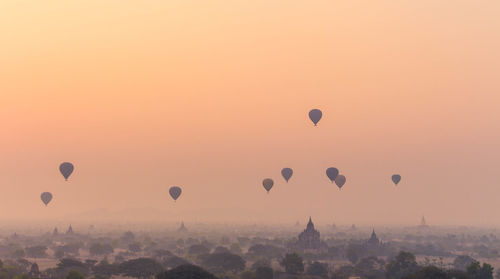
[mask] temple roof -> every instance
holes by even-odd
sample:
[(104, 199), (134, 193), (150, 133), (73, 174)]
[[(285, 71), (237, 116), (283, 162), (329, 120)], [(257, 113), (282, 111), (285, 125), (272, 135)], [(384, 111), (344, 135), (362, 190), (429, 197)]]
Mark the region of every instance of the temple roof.
[(380, 241), (377, 236), (374, 229), (373, 228), (372, 233), (370, 239), (368, 240), (368, 244), (375, 245), (381, 244), (380, 243)]
[(39, 272), (39, 267), (37, 263), (36, 262), (32, 264), (31, 269), (32, 273), (34, 270), (35, 272)]
[(316, 229), (314, 227), (313, 221), (312, 223), (312, 219), (311, 216), (307, 225), (306, 230), (312, 230)]
[(182, 220), (180, 228), (179, 227), (178, 231), (183, 232), (187, 231), (187, 227), (186, 229), (184, 222)]

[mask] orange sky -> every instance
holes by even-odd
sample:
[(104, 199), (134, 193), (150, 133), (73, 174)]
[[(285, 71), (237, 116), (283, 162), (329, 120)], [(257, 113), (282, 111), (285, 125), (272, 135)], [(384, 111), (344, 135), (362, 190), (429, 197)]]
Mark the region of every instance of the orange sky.
[[(154, 208), (165, 213), (165, 220), (269, 222), (294, 222), (311, 216), (321, 222), (372, 224), (414, 224), (425, 214), (430, 224), (500, 225), (499, 197), (500, 119), (500, 1), (493, 1), (297, 1), (158, 1), (113, 0), (65, 1), (6, 1), (0, 2), (0, 182), (3, 198), (0, 207), (0, 220), (57, 218), (101, 208), (118, 211), (128, 208)], [(348, 177), (342, 192), (329, 182), (323, 172), (333, 165)], [(77, 169), (67, 184), (56, 170), (61, 161), (72, 161)], [(306, 113), (312, 108), (321, 108), (325, 114), (318, 128), (311, 126)], [(169, 185), (183, 186), (184, 193), (175, 205), (167, 194)], [(289, 184), (282, 183), (280, 168), (289, 166), (296, 171)], [(45, 209), (38, 196), (45, 190), (55, 194), (52, 203)], [(277, 183), (267, 196), (260, 180), (271, 176)], [(404, 179), (396, 189), (389, 180), (392, 173), (400, 173)]]

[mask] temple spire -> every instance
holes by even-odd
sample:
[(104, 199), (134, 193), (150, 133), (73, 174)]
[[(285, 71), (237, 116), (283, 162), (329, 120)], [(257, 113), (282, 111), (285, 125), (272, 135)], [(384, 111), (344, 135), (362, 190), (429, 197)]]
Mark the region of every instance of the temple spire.
[(307, 228), (305, 228), (309, 230), (313, 229), (314, 231), (314, 225), (312, 221), (312, 220), (311, 216), (307, 225)]
[(369, 240), (367, 241), (368, 245), (373, 246), (378, 246), (380, 243), (380, 241), (377, 236), (375, 232), (374, 228), (373, 228), (371, 236)]

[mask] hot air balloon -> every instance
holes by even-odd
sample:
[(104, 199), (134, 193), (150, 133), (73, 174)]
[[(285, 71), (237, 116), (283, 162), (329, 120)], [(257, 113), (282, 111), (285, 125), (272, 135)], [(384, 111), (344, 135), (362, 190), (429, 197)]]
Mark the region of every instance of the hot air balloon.
[(291, 178), (293, 174), (293, 170), (290, 168), (283, 168), (281, 171), (281, 173), (283, 177), (286, 181), (287, 182), (288, 182), (290, 178)]
[(335, 180), (336, 185), (341, 189), (345, 183), (346, 181), (346, 177), (343, 175), (338, 175)]
[(312, 109), (309, 113), (309, 117), (316, 127), (317, 125), (317, 123), (321, 120), (322, 116), (322, 114), (321, 110), (317, 109)]
[(392, 180), (395, 185), (397, 185), (401, 180), (401, 175), (397, 174), (393, 174), (395, 175), (392, 175)]
[(269, 193), (269, 192), (273, 186), (274, 185), (274, 181), (272, 179), (268, 178), (266, 178), (265, 180), (264, 178), (262, 185), (263, 183), (263, 186), (268, 193)]
[(180, 187), (176, 186), (172, 186), (169, 190), (169, 192), (171, 196), (174, 200), (175, 202), (178, 199), (182, 192), (182, 189)]
[(51, 201), (53, 197), (51, 193), (49, 192), (43, 192), (41, 195), (41, 199), (43, 203), (47, 206), (50, 201)]
[(339, 170), (337, 168), (331, 167), (326, 170), (326, 174), (331, 181), (333, 183), (337, 177), (339, 173)]
[(72, 163), (67, 162), (63, 162), (59, 167), (59, 169), (61, 173), (67, 182), (69, 176), (71, 175), (74, 169), (74, 167)]

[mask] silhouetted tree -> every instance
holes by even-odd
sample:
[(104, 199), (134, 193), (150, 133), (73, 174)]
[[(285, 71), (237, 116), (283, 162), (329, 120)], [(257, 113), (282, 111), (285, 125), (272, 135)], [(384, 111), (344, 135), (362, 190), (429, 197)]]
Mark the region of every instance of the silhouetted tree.
[(467, 274), (471, 276), (472, 279), (493, 279), (493, 267), (485, 262), (482, 267), (478, 261), (473, 261), (467, 268)]
[(85, 278), (79, 271), (75, 270), (70, 270), (66, 276), (65, 278), (68, 279), (85, 279)]
[(476, 260), (467, 255), (460, 255), (455, 258), (453, 262), (453, 267), (458, 270), (462, 270), (465, 271), (469, 265), (475, 261)]
[(384, 268), (385, 268), (384, 264), (385, 264), (384, 260), (373, 256), (371, 257), (367, 257), (362, 259), (356, 264), (355, 268), (358, 273), (365, 278), (370, 279), (374, 279), (385, 278), (385, 272)]
[(273, 279), (274, 277), (274, 272), (272, 268), (270, 267), (259, 267), (255, 270), (255, 274), (256, 278), (261, 279)]
[(211, 251), (205, 246), (200, 244), (196, 244), (189, 247), (188, 252), (189, 254), (198, 255), (207, 254)]
[(292, 274), (298, 274), (303, 272), (304, 271), (304, 267), (302, 258), (297, 254), (295, 253), (291, 253), (293, 254), (286, 254), (285, 256), (280, 263), (280, 265), (284, 267), (286, 272)]
[(403, 277), (403, 279), (451, 279), (449, 276), (445, 271), (438, 268), (434, 266), (428, 266), (421, 269), (415, 273), (413, 274), (409, 274)]
[(418, 267), (415, 256), (408, 252), (401, 251), (392, 261), (387, 264), (386, 269), (386, 277), (389, 279), (399, 279), (407, 275), (412, 274), (418, 271)]
[(240, 279), (256, 279), (256, 275), (251, 271), (248, 270), (243, 272), (240, 275)]
[(260, 267), (270, 267), (270, 260), (266, 258), (261, 258), (257, 260), (252, 264), (252, 270), (255, 270)]
[(65, 253), (63, 249), (61, 248), (63, 247), (58, 247), (55, 249), (54, 256), (55, 258), (60, 259), (65, 257)]
[(118, 275), (119, 273), (119, 266), (116, 264), (111, 264), (105, 259), (100, 262), (94, 266), (94, 274), (105, 278), (109, 278), (114, 275)]
[(59, 247), (59, 248), (63, 250), (65, 254), (69, 254), (78, 255), (79, 253), (79, 249), (83, 247), (83, 243), (81, 242), (72, 242), (70, 243), (69, 243)]
[(353, 266), (349, 265), (345, 265), (343, 266), (342, 266), (338, 269), (334, 271), (332, 275), (332, 279), (347, 279), (352, 276), (355, 276), (356, 274), (355, 268)]
[(12, 257), (15, 258), (21, 258), (25, 257), (25, 250), (21, 248), (17, 249), (12, 252)]
[(133, 242), (128, 245), (128, 249), (132, 252), (136, 253), (141, 251), (142, 249), (142, 245), (138, 242)]
[(225, 247), (221, 246), (217, 246), (214, 250), (213, 253), (230, 253), (229, 249), (228, 249)]
[(33, 264), (29, 261), (25, 259), (17, 259), (15, 263), (23, 272), (27, 272), (26, 273), (30, 271)]
[(163, 271), (162, 265), (152, 259), (148, 258), (140, 258), (136, 259), (129, 260), (124, 262), (119, 265), (119, 273), (129, 277), (142, 278), (147, 278), (158, 274)]
[(158, 249), (153, 252), (153, 257), (158, 260), (162, 261), (168, 258), (173, 256), (174, 254), (171, 252), (167, 250), (163, 249)]
[(355, 264), (357, 263), (359, 259), (358, 252), (354, 247), (349, 247), (346, 252), (346, 256), (349, 261), (353, 264)]
[(232, 243), (230, 247), (230, 251), (231, 253), (240, 255), (242, 252), (242, 250), (239, 244), (237, 243)]
[(89, 253), (94, 256), (103, 255), (107, 255), (113, 253), (114, 250), (110, 244), (107, 244), (95, 243), (91, 245), (89, 249)]
[(189, 264), (190, 263), (186, 260), (182, 258), (175, 256), (173, 256), (163, 261), (163, 266), (168, 269), (177, 267), (183, 265)]
[(459, 270), (448, 270), (447, 272), (449, 276), (450, 279), (471, 279), (471, 278), (465, 271)]
[(84, 263), (75, 259), (67, 258), (63, 259), (61, 259), (59, 263), (57, 265), (56, 270), (57, 274), (61, 275), (65, 275), (69, 273), (69, 271), (74, 270), (72, 271), (77, 271), (85, 276), (89, 274), (89, 270), (88, 266)]
[(245, 267), (245, 260), (240, 256), (229, 253), (215, 253), (211, 254), (205, 255), (201, 258), (202, 266), (206, 267), (209, 270), (215, 272), (227, 272), (225, 271), (237, 272), (242, 271)]
[(282, 257), (283, 253), (283, 249), (279, 247), (272, 245), (255, 244), (249, 248), (247, 255), (248, 256), (255, 258), (266, 258), (270, 259), (274, 258), (278, 258)]
[(328, 265), (323, 263), (317, 262), (318, 261), (311, 263), (308, 267), (306, 273), (309, 275), (317, 276), (325, 278), (328, 277)]
[(27, 257), (32, 258), (43, 258), (47, 257), (46, 251), (48, 247), (39, 245), (38, 246), (34, 246), (28, 247), (25, 249), (26, 255)]
[(197, 266), (191, 265), (182, 265), (171, 270), (163, 272), (157, 275), (155, 279), (218, 279), (214, 275), (208, 272)]

